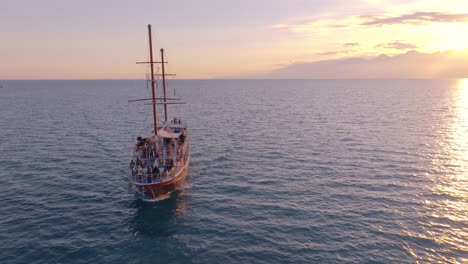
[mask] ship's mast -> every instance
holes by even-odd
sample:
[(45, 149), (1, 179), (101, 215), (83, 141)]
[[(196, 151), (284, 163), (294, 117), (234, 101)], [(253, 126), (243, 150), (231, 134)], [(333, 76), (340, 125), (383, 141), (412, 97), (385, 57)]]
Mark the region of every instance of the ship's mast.
[(167, 122), (167, 112), (166, 89), (165, 71), (164, 63), (164, 49), (161, 48), (160, 50), (161, 54), (162, 74), (163, 86), (164, 104), (165, 121)]
[[(157, 134), (157, 121), (156, 102), (155, 86), (154, 71), (154, 65), (153, 56), (152, 39), (151, 26), (149, 23), (148, 28), (149, 41), (150, 55), (150, 59), (151, 77), (152, 97), (153, 114), (154, 122), (154, 132), (156, 136)], [(166, 97), (164, 93), (164, 98)], [(163, 66), (164, 68), (164, 64), (162, 64)]]

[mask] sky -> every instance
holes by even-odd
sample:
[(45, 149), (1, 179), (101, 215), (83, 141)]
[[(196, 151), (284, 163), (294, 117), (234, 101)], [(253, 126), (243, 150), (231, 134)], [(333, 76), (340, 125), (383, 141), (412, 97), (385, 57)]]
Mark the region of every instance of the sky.
[[(310, 0), (242, 0), (232, 1), (210, 0), (178, 0), (170, 1), (148, 0), (133, 1), (115, 0), (83, 0), (79, 1), (55, 0), (28, 1), (22, 0), (0, 0), (0, 79), (143, 79), (148, 70), (146, 65), (135, 65), (136, 61), (148, 60), (147, 24), (152, 24), (155, 49), (164, 48), (168, 65), (168, 72), (177, 74), (177, 78), (186, 79), (277, 77), (298, 65), (313, 65), (329, 61), (334, 63), (347, 62), (352, 58), (361, 58), (365, 63), (359, 64), (360, 74), (342, 76), (337, 72), (329, 72), (329, 77), (366, 78), (365, 72), (379, 62), (382, 54), (394, 58), (416, 50), (420, 56), (407, 57), (418, 61), (413, 64), (419, 69), (413, 74), (399, 75), (382, 66), (383, 71), (369, 77), (380, 77), (408, 77), (441, 78), (448, 77), (447, 69), (460, 69), (465, 61), (456, 58), (459, 53), (461, 58), (467, 58), (468, 42), (468, 1), (464, 0), (330, 0), (326, 1)], [(437, 65), (448, 68), (435, 72), (432, 68), (427, 70), (425, 65)], [(304, 79), (310, 75), (288, 75)], [(312, 78), (326, 77), (311, 73)], [(415, 69), (409, 67), (410, 74)]]

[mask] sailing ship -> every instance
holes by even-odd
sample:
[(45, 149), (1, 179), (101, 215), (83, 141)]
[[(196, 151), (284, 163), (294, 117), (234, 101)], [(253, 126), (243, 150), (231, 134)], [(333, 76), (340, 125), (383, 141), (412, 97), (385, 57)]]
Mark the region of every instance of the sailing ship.
[[(175, 117), (168, 120), (167, 106), (170, 104), (183, 104), (179, 98), (167, 97), (166, 90), (166, 76), (175, 74), (166, 74), (164, 65), (168, 62), (164, 60), (164, 49), (160, 49), (161, 61), (153, 61), (153, 55), (151, 25), (148, 25), (148, 29), (150, 56), (149, 61), (145, 62), (136, 62), (150, 65), (151, 73), (150, 84), (151, 82), (152, 98), (129, 100), (129, 102), (151, 101), (153, 118), (153, 131), (149, 136), (145, 137), (139, 136), (135, 145), (129, 167), (131, 171), (129, 177), (129, 181), (137, 196), (139, 198), (145, 201), (156, 201), (168, 196), (173, 191), (181, 187), (186, 179), (188, 172), (190, 159), (189, 140), (186, 122), (179, 117)], [(157, 77), (162, 76), (162, 84), (163, 92), (162, 97), (157, 97)], [(164, 121), (158, 121), (157, 105), (163, 105), (164, 113)], [(155, 74), (154, 69), (154, 64), (161, 64), (162, 74)]]

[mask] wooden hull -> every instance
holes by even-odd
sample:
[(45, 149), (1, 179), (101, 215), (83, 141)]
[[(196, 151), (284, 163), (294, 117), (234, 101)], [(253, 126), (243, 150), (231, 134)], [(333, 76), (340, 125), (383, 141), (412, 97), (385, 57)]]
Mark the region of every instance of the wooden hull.
[(188, 173), (188, 165), (187, 167), (180, 171), (178, 176), (173, 180), (170, 181), (148, 186), (142, 187), (143, 189), (144, 195), (147, 199), (143, 198), (143, 200), (151, 200), (149, 201), (157, 200), (162, 197), (181, 187), (185, 181), (186, 178)]
[(175, 190), (179, 189), (183, 185), (188, 174), (189, 165), (190, 159), (190, 155), (188, 155), (188, 158), (184, 166), (177, 174), (174, 178), (167, 181), (157, 183), (149, 184), (133, 184), (137, 189), (140, 196), (139, 198), (145, 201), (151, 201), (151, 202), (160, 200)]

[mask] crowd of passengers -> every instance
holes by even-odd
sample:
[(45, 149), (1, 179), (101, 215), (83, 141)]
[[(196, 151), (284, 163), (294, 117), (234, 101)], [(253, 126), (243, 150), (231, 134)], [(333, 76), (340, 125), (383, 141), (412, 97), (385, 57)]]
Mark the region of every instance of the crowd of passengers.
[[(138, 137), (137, 139), (138, 143), (136, 145), (134, 150), (137, 158), (134, 160), (132, 159), (129, 165), (133, 176), (137, 175), (140, 176), (149, 176), (158, 178), (166, 174), (174, 168), (175, 164), (171, 159), (166, 160), (166, 164), (162, 166), (158, 167), (158, 163), (159, 153), (156, 148), (156, 143), (152, 142), (145, 138)], [(171, 149), (168, 143), (167, 155), (170, 155)]]

